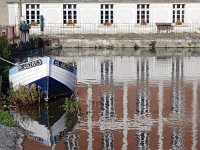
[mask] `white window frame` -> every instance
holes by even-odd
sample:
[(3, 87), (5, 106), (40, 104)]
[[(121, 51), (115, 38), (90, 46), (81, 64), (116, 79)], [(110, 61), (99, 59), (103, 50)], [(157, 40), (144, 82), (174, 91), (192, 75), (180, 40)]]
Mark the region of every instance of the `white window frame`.
[(172, 22), (175, 23), (176, 23), (179, 19), (180, 23), (184, 23), (185, 19), (184, 21), (185, 17), (185, 4), (173, 4), (173, 9), (172, 16), (173, 14), (172, 18)]
[(114, 22), (114, 4), (101, 4), (100, 7), (101, 7), (100, 16), (100, 23), (104, 25), (112, 25)]
[[(77, 24), (77, 4), (63, 4), (63, 24)], [(70, 16), (69, 12), (70, 14), (71, 12), (71, 18)]]
[[(39, 24), (40, 24), (40, 4), (26, 4), (26, 20), (28, 24), (31, 24), (33, 22)], [(33, 11), (33, 15), (32, 13)]]
[(137, 24), (143, 24), (144, 25), (149, 23), (149, 16), (150, 8), (150, 4), (137, 4)]

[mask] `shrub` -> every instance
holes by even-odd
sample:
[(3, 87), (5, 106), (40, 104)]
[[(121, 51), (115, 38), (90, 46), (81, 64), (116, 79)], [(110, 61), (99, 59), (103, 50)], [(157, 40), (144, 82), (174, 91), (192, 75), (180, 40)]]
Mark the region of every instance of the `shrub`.
[(2, 37), (0, 37), (0, 57), (7, 58), (9, 58), (11, 53), (11, 52), (8, 47), (9, 45), (8, 40), (6, 38)]
[(18, 89), (16, 90), (9, 90), (8, 93), (8, 98), (11, 103), (18, 104), (26, 105), (33, 104), (38, 101), (40, 100), (41, 92), (39, 87), (35, 87), (37, 86), (34, 84), (33, 84), (29, 87), (30, 86), (25, 86), (19, 85)]
[(7, 126), (16, 127), (17, 125), (16, 121), (14, 121), (13, 117), (9, 111), (0, 110), (0, 124)]

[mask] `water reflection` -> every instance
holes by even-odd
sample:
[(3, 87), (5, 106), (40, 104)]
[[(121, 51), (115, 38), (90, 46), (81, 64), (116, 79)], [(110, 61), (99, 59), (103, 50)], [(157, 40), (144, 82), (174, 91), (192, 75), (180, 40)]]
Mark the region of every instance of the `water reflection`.
[[(39, 141), (39, 142), (43, 144), (51, 147), (56, 145), (56, 144), (60, 139), (61, 137), (66, 136), (71, 137), (71, 135), (68, 135), (68, 131), (71, 131), (74, 126), (78, 120), (77, 116), (74, 116), (70, 118), (69, 117), (62, 107), (63, 103), (64, 105), (64, 99), (61, 99), (55, 102), (51, 102), (48, 104), (44, 104), (37, 106), (32, 106), (28, 108), (26, 107), (21, 107), (16, 109), (13, 113), (15, 118), (21, 127), (25, 129), (26, 131), (26, 136), (33, 140)], [(56, 109), (57, 107), (56, 111), (52, 111)]]
[[(60, 138), (56, 140), (58, 146), (61, 142), (65, 149), (125, 149), (189, 149), (199, 149), (200, 125), (199, 109), (200, 75), (200, 57), (184, 56), (163, 57), (145, 56), (114, 56), (110, 57), (98, 56), (77, 56), (72, 58), (76, 61), (78, 69), (78, 80), (77, 91), (81, 104), (82, 115), (80, 117), (80, 122), (73, 126), (67, 134), (61, 134)], [(70, 127), (65, 126), (64, 131)], [(68, 59), (68, 57), (63, 57), (63, 59)], [(70, 122), (69, 118), (66, 122)], [(54, 106), (54, 112), (56, 107)]]

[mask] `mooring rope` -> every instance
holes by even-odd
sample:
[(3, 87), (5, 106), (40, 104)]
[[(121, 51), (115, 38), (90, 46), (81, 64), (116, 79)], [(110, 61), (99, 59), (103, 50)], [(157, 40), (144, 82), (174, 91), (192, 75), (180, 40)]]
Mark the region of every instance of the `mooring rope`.
[(14, 63), (7, 60), (1, 57), (0, 58), (1, 60), (13, 65), (16, 65)]

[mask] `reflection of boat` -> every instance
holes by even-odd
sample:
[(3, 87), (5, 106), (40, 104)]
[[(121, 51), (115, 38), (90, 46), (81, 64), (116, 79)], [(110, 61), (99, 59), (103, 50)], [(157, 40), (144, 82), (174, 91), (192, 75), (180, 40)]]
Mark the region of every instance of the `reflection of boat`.
[(25, 63), (19, 64), (13, 67), (9, 70), (9, 79), (12, 87), (16, 90), (19, 85), (29, 85), (36, 84), (36, 86), (40, 86), (42, 93), (43, 98), (47, 98), (45, 99), (52, 98), (58, 96), (64, 95), (68, 95), (72, 94), (75, 90), (76, 82), (76, 78), (77, 70), (75, 66), (70, 63), (65, 63), (54, 58), (50, 57), (44, 57), (32, 60)]
[[(31, 139), (33, 139), (40, 142), (47, 146), (55, 146), (61, 137), (68, 135), (68, 133), (76, 124), (78, 118), (76, 116), (72, 117), (69, 117), (65, 111), (61, 108), (63, 104), (63, 102), (60, 98), (58, 101), (50, 102), (49, 105), (43, 104), (40, 106), (34, 106), (30, 108), (32, 109), (25, 107), (26, 108), (21, 108), (13, 112), (14, 117), (21, 127), (26, 130), (27, 135), (26, 136)], [(57, 108), (60, 108), (55, 110), (57, 111), (51, 111)]]

